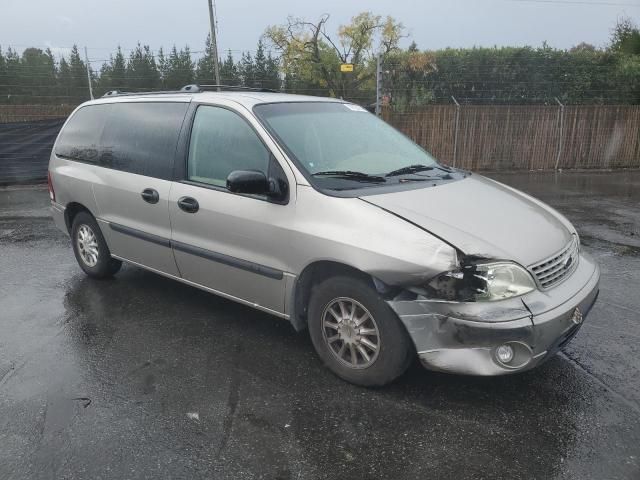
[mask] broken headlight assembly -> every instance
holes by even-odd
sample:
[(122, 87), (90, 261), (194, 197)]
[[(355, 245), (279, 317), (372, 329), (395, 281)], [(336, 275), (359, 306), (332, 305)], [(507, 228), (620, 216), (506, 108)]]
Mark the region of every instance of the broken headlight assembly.
[(427, 297), (453, 301), (497, 301), (519, 296), (530, 292), (536, 288), (535, 282), (529, 273), (523, 267), (511, 262), (493, 262), (463, 265), (460, 269), (443, 273), (432, 279), (424, 289)]

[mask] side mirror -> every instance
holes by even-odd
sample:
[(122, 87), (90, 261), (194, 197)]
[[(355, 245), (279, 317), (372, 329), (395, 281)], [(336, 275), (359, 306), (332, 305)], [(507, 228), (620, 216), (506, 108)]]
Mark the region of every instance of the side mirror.
[(226, 182), (228, 190), (235, 193), (256, 194), (269, 194), (271, 190), (269, 182), (266, 176), (263, 172), (256, 170), (238, 170), (236, 171), (232, 171), (228, 176)]

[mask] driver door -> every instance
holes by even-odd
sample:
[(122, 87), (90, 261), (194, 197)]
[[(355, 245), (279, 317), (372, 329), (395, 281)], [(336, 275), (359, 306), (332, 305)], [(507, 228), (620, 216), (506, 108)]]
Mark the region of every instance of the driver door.
[(293, 214), (293, 201), (275, 203), (265, 196), (230, 193), (226, 188), (226, 178), (233, 170), (260, 170), (268, 176), (272, 169), (281, 167), (249, 121), (232, 109), (223, 106), (199, 105), (195, 113), (189, 141), (186, 163), (181, 180), (173, 183), (169, 200), (169, 210), (172, 229), (172, 244), (177, 265), (184, 279), (209, 288), (220, 294), (277, 314), (285, 315), (284, 300), (286, 283), (289, 276), (286, 258), (290, 241), (287, 226)]

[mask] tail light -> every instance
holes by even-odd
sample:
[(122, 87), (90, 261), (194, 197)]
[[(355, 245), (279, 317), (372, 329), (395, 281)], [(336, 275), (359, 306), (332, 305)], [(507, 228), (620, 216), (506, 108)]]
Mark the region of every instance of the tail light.
[(49, 194), (51, 201), (55, 201), (56, 199), (50, 172), (48, 172), (47, 181)]

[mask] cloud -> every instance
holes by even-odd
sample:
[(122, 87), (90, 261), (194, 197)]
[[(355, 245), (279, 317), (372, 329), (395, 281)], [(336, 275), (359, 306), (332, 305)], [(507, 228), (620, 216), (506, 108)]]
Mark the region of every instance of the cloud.
[(45, 40), (43, 43), (45, 47), (45, 48), (49, 48), (52, 52), (55, 58), (59, 58), (63, 56), (68, 56), (71, 50), (71, 48), (65, 47), (60, 47), (53, 45), (53, 43), (49, 40)]
[(56, 15), (55, 18), (58, 27), (67, 28), (71, 27), (74, 23), (72, 19), (72, 18), (69, 17), (64, 15)]

